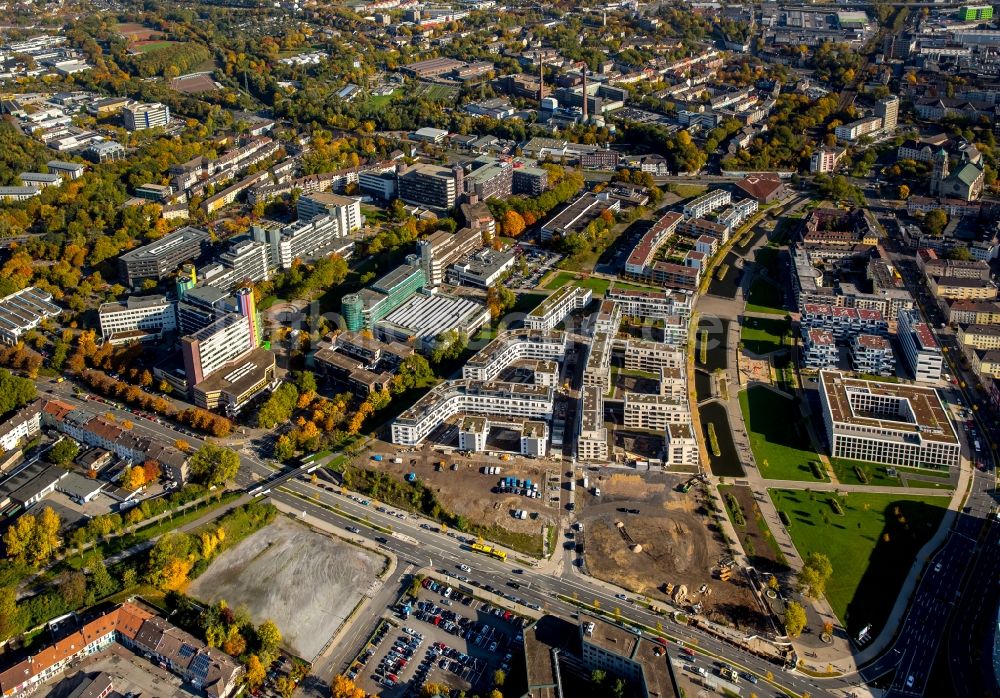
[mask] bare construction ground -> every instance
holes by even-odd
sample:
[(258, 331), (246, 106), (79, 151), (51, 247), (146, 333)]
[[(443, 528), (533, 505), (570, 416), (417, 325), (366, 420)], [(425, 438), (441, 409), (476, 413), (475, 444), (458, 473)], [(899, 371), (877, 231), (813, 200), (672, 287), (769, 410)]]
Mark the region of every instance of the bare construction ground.
[[(389, 454), (382, 462), (358, 459), (356, 465), (368, 469), (386, 472), (401, 480), (411, 472), (434, 493), (443, 508), (484, 526), (498, 526), (517, 533), (540, 534), (541, 525), (554, 523), (559, 512), (561, 490), (544, 488), (547, 474), (558, 478), (560, 469), (553, 463), (514, 456), (506, 461), (480, 453), (465, 457), (456, 453), (444, 454), (434, 449), (429, 442), (414, 451), (397, 451), (398, 447), (387, 444), (380, 450), (381, 444), (374, 446), (371, 452)], [(508, 476), (531, 480), (537, 483), (543, 495), (535, 500), (515, 494), (501, 494), (493, 491), (500, 479)], [(513, 518), (510, 513), (518, 508), (528, 511), (531, 518), (519, 520)], [(482, 469), (498, 465), (502, 471), (496, 475), (485, 475)], [(390, 455), (397, 455), (403, 459), (403, 464), (393, 464)], [(457, 464), (457, 469), (451, 470), (452, 464)]]
[[(740, 628), (767, 627), (750, 590), (741, 576), (735, 573), (730, 581), (719, 580), (719, 562), (728, 555), (723, 541), (704, 504), (699, 488), (693, 487), (687, 495), (677, 492), (671, 487), (686, 479), (651, 473), (643, 476), (619, 473), (598, 478), (591, 474), (590, 486), (598, 485), (602, 491), (600, 499), (589, 495), (582, 519), (585, 523), (585, 561), (591, 575), (653, 598), (668, 599), (667, 588), (686, 587), (688, 604), (701, 603), (704, 615), (714, 620), (724, 620)], [(707, 587), (705, 593), (699, 592), (703, 585)], [(637, 515), (627, 510), (639, 510)]]
[(232, 606), (245, 605), (256, 624), (270, 618), (277, 624), (284, 637), (284, 643), (291, 652), (311, 662), (318, 655), (375, 580), (383, 565), (381, 557), (315, 531), (286, 517), (279, 517), (270, 525), (223, 553), (191, 587), (190, 594), (196, 598), (213, 603), (223, 598)]

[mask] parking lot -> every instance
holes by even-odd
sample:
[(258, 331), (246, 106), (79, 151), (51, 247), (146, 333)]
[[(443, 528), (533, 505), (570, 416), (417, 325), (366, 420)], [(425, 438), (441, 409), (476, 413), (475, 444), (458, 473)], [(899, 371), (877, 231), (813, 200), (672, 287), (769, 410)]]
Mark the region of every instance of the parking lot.
[(443, 684), (455, 689), (482, 693), (492, 688), (493, 672), (497, 669), (509, 671), (515, 648), (523, 639), (521, 631), (526, 621), (510, 612), (464, 594), (455, 588), (427, 578), (416, 599), (407, 597), (403, 604), (394, 608), (395, 617), (380, 624), (371, 641), (347, 674), (368, 693), (394, 697), (419, 695), (426, 684)]
[(525, 272), (515, 271), (505, 284), (508, 288), (517, 289), (532, 289), (536, 287), (543, 276), (557, 264), (562, 258), (561, 254), (549, 251), (524, 242), (517, 244), (517, 248), (526, 264)]

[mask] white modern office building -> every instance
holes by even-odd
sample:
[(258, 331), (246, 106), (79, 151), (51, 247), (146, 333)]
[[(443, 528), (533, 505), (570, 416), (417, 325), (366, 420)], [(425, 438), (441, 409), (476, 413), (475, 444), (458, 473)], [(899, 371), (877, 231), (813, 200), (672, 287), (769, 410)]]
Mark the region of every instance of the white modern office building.
[(115, 345), (141, 341), (160, 339), (163, 333), (177, 330), (176, 303), (161, 295), (131, 296), (122, 301), (105, 303), (100, 306), (98, 312), (102, 339)]
[(935, 382), (941, 379), (943, 364), (943, 355), (940, 347), (931, 329), (926, 323), (921, 321), (919, 311), (905, 311), (900, 313), (897, 328), (897, 335), (906, 363), (917, 381), (924, 382)]
[(307, 220), (302, 220), (286, 225), (253, 226), (252, 231), (253, 239), (268, 245), (271, 266), (286, 269), (291, 267), (295, 259), (305, 259), (340, 250), (346, 241), (340, 240), (346, 237), (346, 231), (342, 230), (335, 216), (325, 215)]
[(820, 376), (820, 395), (830, 452), (833, 457), (892, 465), (933, 468), (952, 468), (959, 466), (961, 446), (946, 409), (935, 389), (921, 386), (856, 379), (835, 371), (821, 371)]
[(337, 221), (339, 228), (344, 234), (352, 232), (361, 228), (363, 223), (359, 198), (340, 195), (329, 191), (302, 194), (296, 203), (297, 216), (299, 220), (311, 220), (318, 217), (331, 216)]
[(158, 127), (165, 127), (169, 125), (171, 120), (169, 107), (160, 103), (132, 103), (123, 108), (123, 120), (126, 129), (131, 132)]

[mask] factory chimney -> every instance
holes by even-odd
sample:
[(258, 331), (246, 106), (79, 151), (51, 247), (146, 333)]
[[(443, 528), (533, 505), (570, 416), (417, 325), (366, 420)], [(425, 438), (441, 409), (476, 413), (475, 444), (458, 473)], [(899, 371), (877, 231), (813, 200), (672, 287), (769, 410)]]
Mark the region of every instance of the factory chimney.
[(583, 95), (582, 93), (583, 101), (583, 123), (588, 124), (588, 103), (587, 80), (587, 67), (584, 63), (583, 70)]
[(539, 63), (539, 95), (538, 97), (540, 103), (544, 97), (544, 59), (539, 51), (538, 57)]

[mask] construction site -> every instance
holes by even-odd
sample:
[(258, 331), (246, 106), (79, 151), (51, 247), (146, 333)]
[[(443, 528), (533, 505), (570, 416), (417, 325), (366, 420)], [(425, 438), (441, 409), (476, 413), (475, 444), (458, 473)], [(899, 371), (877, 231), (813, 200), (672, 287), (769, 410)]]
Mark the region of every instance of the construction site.
[(741, 570), (734, 566), (728, 547), (709, 507), (703, 484), (696, 479), (649, 473), (642, 476), (618, 473), (589, 479), (600, 487), (601, 497), (590, 496), (579, 519), (583, 524), (584, 560), (589, 574), (653, 599), (668, 600), (678, 607), (745, 631), (765, 630), (770, 626)]

